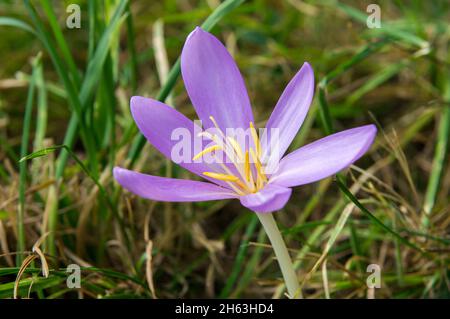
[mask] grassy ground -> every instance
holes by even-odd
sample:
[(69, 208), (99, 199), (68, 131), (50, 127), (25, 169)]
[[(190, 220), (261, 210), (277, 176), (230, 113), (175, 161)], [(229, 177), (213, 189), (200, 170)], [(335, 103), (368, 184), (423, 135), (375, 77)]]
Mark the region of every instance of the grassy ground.
[[(450, 8), (448, 1), (380, 1), (382, 29), (369, 29), (366, 25), (368, 1), (301, 0), (275, 1), (229, 1), (217, 10), (219, 1), (123, 1), (119, 0), (81, 1), (81, 29), (69, 29), (65, 27), (67, 1), (38, 0), (34, 1), (3, 1), (0, 5), (0, 215), (0, 297), (64, 298), (283, 297), (284, 288), (276, 261), (256, 217), (234, 201), (187, 204), (167, 204), (140, 199), (122, 190), (110, 175), (113, 165), (127, 166), (146, 173), (179, 177), (193, 177), (164, 160), (150, 145), (143, 143), (129, 112), (129, 99), (133, 94), (160, 98), (194, 119), (194, 113), (175, 64), (187, 34), (200, 24), (220, 38), (234, 55), (245, 78), (258, 124), (262, 127), (286, 84), (305, 60), (314, 67), (317, 82), (316, 95), (306, 123), (292, 145), (292, 150), (331, 132), (373, 122), (379, 126), (379, 134), (369, 153), (344, 173), (345, 183), (331, 178), (295, 189), (290, 202), (276, 217), (295, 262), (305, 298), (450, 298), (450, 225), (449, 204), (450, 172), (446, 160), (450, 120)], [(81, 265), (81, 289), (68, 289), (66, 267), (71, 264)], [(381, 288), (373, 290), (366, 286), (368, 264), (381, 266)], [(43, 156), (18, 163), (21, 157), (50, 146)], [(168, 68), (174, 67), (167, 80)]]

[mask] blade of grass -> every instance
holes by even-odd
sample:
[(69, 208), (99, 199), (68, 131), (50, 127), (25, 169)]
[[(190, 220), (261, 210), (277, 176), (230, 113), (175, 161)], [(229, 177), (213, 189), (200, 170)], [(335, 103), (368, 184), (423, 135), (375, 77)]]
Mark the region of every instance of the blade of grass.
[[(110, 21), (110, 23), (101, 37), (99, 41), (94, 55), (88, 64), (83, 83), (80, 90), (79, 98), (83, 107), (84, 112), (88, 106), (89, 101), (97, 85), (102, 73), (101, 71), (108, 54), (109, 46), (114, 31), (118, 29), (124, 20), (123, 12), (128, 2), (127, 0), (122, 0), (116, 8), (113, 16)], [(72, 147), (76, 137), (78, 122), (77, 116), (73, 114), (70, 120), (63, 143), (69, 147)], [(56, 174), (57, 180), (61, 177), (68, 158), (68, 154), (63, 152), (58, 158), (57, 163)]]
[(332, 118), (331, 119), (330, 109), (327, 100), (326, 93), (326, 89), (329, 82), (338, 76), (344, 73), (355, 65), (362, 61), (385, 46), (388, 42), (386, 40), (382, 40), (375, 43), (371, 43), (362, 47), (358, 52), (348, 60), (342, 63), (329, 73), (320, 81), (318, 86), (319, 102), (319, 112), (322, 125), (326, 134), (331, 134), (334, 132)]
[[(387, 35), (393, 38), (404, 42), (408, 44), (413, 45), (420, 48), (425, 48), (429, 46), (429, 43), (425, 40), (414, 34), (406, 30), (400, 28), (394, 24), (383, 21), (383, 28), (378, 28), (370, 29), (370, 32), (374, 33), (374, 36)], [(338, 1), (329, 1), (332, 5), (346, 14), (353, 19), (365, 25), (367, 24), (367, 14), (351, 6)]]
[(88, 1), (88, 11), (89, 25), (88, 46), (88, 61), (90, 61), (95, 51), (95, 47), (97, 36), (96, 38), (97, 32), (97, 1)]
[[(246, 265), (241, 276), (238, 281), (236, 289), (230, 294), (230, 298), (240, 298), (241, 294), (249, 284), (253, 278), (255, 278), (258, 274), (257, 267), (263, 255), (264, 249), (263, 245), (259, 245), (254, 248), (253, 256), (252, 256)], [(268, 239), (265, 232), (262, 228), (258, 235), (257, 239), (257, 243), (263, 243)]]
[(321, 81), (318, 86), (318, 91), (319, 97), (318, 95), (319, 105), (319, 113), (322, 124), (325, 134), (329, 135), (333, 133), (334, 129), (329, 107), (326, 96), (326, 81)]
[(33, 145), (33, 149), (39, 149), (43, 148), (43, 143), (45, 136), (47, 125), (47, 113), (48, 109), (47, 98), (47, 91), (46, 84), (44, 78), (43, 71), (43, 67), (40, 59), (36, 61), (36, 83), (35, 83), (37, 90), (37, 115), (35, 132), (35, 136)]
[(326, 258), (328, 254), (344, 227), (354, 208), (354, 204), (348, 204), (344, 209), (331, 233), (329, 238), (321, 255), (312, 268), (307, 274), (304, 278), (300, 286), (303, 287), (305, 283), (309, 280), (319, 267)]
[[(18, 295), (21, 296), (26, 295), (30, 289), (30, 285), (32, 285), (31, 292), (35, 292), (35, 291), (57, 286), (63, 282), (67, 279), (62, 277), (56, 276), (51, 276), (47, 278), (38, 277), (32, 278), (28, 278), (21, 280), (18, 284)], [(13, 298), (14, 281), (9, 283), (1, 284), (0, 287), (0, 298)]]
[[(399, 240), (395, 239), (395, 264), (396, 271), (398, 278), (398, 284), (401, 285), (403, 284), (403, 275), (404, 277), (403, 264), (401, 250), (401, 246)], [(397, 226), (397, 221), (398, 217), (394, 215), (393, 223), (394, 221), (394, 228), (397, 232), (398, 231)]]
[(135, 35), (133, 19), (129, 3), (126, 8), (127, 16), (126, 22), (127, 38), (127, 44), (130, 57), (130, 81), (131, 87), (133, 92), (136, 92), (137, 88), (138, 70), (138, 66), (136, 50), (135, 41)]
[(53, 44), (48, 33), (46, 31), (43, 23), (39, 17), (35, 9), (31, 4), (29, 0), (25, 0), (25, 5), (34, 24), (37, 31), (38, 37), (41, 41), (51, 57), (55, 68), (59, 76), (63, 82), (69, 98), (68, 102), (72, 109), (72, 110), (80, 121), (80, 128), (79, 132), (90, 159), (91, 168), (96, 175), (97, 173), (96, 146), (91, 135), (83, 120), (82, 109), (82, 104), (76, 93), (77, 89), (75, 85), (66, 72), (66, 67), (57, 53), (57, 49)]
[[(442, 114), (439, 125), (437, 140), (432, 164), (430, 178), (429, 176), (423, 207), (422, 228), (427, 229), (430, 222), (430, 215), (433, 210), (438, 194), (440, 181), (444, 172), (444, 167), (449, 146), (450, 124), (450, 73), (447, 67), (438, 72), (442, 77), (442, 97), (445, 103), (443, 107)], [(445, 22), (439, 21), (436, 26), (437, 32), (441, 33), (444, 32), (447, 26)], [(450, 57), (448, 46), (447, 47), (447, 57)]]
[[(52, 94), (56, 97), (63, 99), (67, 99), (67, 95), (63, 87), (62, 88), (59, 84), (47, 80), (45, 83), (45, 86), (47, 94)], [(29, 82), (30, 78), (30, 76), (29, 75), (19, 71), (19, 72), (16, 73), (16, 78), (19, 80), (23, 80)], [(38, 89), (43, 84), (39, 82), (35, 84)]]
[(71, 75), (74, 81), (75, 88), (79, 88), (81, 81), (77, 68), (72, 55), (66, 41), (61, 29), (58, 23), (55, 13), (49, 0), (40, 0), (43, 10), (46, 15), (48, 23), (49, 23), (55, 38), (58, 47), (61, 52), (64, 59)]
[[(128, 1), (123, 0), (118, 4), (108, 27), (103, 34), (99, 42), (94, 55), (89, 61), (85, 76), (78, 95), (75, 92), (74, 86), (70, 78), (66, 75), (64, 65), (58, 55), (47, 34), (44, 30), (43, 26), (29, 0), (25, 0), (25, 4), (35, 24), (39, 26), (40, 32), (40, 38), (43, 42), (52, 58), (54, 64), (60, 77), (63, 81), (67, 92), (69, 102), (73, 104), (77, 114), (72, 114), (63, 143), (69, 147), (73, 145), (76, 136), (79, 131), (78, 125), (84, 126), (78, 121), (82, 118), (81, 114), (84, 112), (102, 73), (101, 71), (104, 62), (107, 56), (109, 46), (113, 33), (121, 24), (123, 20), (122, 15)], [(58, 158), (56, 169), (56, 176), (58, 180), (62, 176), (68, 157), (68, 153), (62, 152)], [(96, 150), (92, 142), (87, 145), (88, 152), (91, 151), (90, 161), (96, 162), (95, 153)], [(97, 166), (92, 164), (91, 166)]]
[(425, 196), (425, 200), (423, 208), (424, 214), (422, 225), (426, 229), (429, 225), (429, 218), (435, 204), (439, 188), (441, 177), (443, 173), (445, 163), (449, 144), (450, 128), (450, 106), (446, 105), (444, 108), (439, 127), (434, 157), (432, 167)]
[[(104, 79), (103, 83), (104, 85), (103, 104), (106, 111), (105, 113), (108, 125), (105, 131), (105, 135), (102, 142), (105, 149), (109, 146), (109, 164), (112, 170), (114, 163), (116, 152), (116, 136), (115, 132), (117, 105), (117, 101), (115, 95), (110, 93), (115, 91), (115, 87), (113, 74), (114, 64), (112, 58), (108, 57), (105, 62), (105, 66), (103, 70), (104, 74), (103, 79)], [(98, 121), (102, 121), (105, 119), (99, 118)]]
[(31, 26), (24, 22), (18, 19), (9, 17), (0, 17), (0, 26), (8, 26), (18, 28), (36, 35), (36, 32)]
[[(24, 226), (25, 208), (26, 173), (26, 162), (19, 162), (19, 206), (17, 214), (17, 252), (18, 252), (16, 260), (18, 266), (20, 266), (24, 260), (23, 253), (25, 250), (26, 242)], [(34, 97), (36, 73), (35, 69), (37, 61), (41, 58), (38, 55), (32, 63), (33, 67), (33, 71), (29, 86), (23, 123), (23, 127), (20, 154), (22, 157), (26, 155), (28, 148), (32, 114), (32, 110)]]
[(354, 223), (350, 222), (349, 224), (350, 236), (350, 244), (353, 254), (353, 255), (358, 258), (355, 260), (356, 268), (359, 272), (363, 272), (361, 261), (360, 263), (359, 257), (361, 257), (362, 256), (361, 239), (359, 236), (357, 227)]
[(304, 232), (306, 230), (317, 227), (318, 226), (331, 224), (331, 222), (323, 221), (312, 221), (310, 222), (306, 222), (299, 224), (297, 222), (297, 225), (290, 228), (284, 229), (282, 230), (282, 234), (285, 235), (293, 235), (295, 234)]
[(374, 75), (370, 77), (367, 82), (356, 90), (347, 98), (347, 103), (351, 105), (353, 104), (367, 93), (373, 90), (379, 86), (384, 83), (397, 74), (405, 67), (408, 65), (408, 60), (405, 60), (386, 66)]
[(230, 275), (227, 280), (224, 287), (220, 293), (219, 298), (227, 298), (230, 294), (237, 280), (242, 269), (245, 268), (243, 265), (246, 259), (250, 240), (254, 233), (258, 224), (258, 218), (253, 214), (252, 218), (248, 224), (243, 237), (242, 238)]
[[(68, 96), (68, 100), (78, 112), (73, 112), (68, 125), (63, 142), (68, 148), (72, 147), (78, 134), (90, 137), (90, 142), (86, 144), (88, 153), (89, 162), (96, 176), (97, 163), (96, 154), (97, 149), (93, 147), (92, 139), (90, 133), (86, 134), (86, 130), (82, 120), (82, 116), (87, 108), (102, 73), (103, 65), (108, 53), (110, 41), (115, 30), (119, 28), (123, 20), (122, 14), (128, 1), (122, 0), (117, 6), (110, 23), (101, 37), (93, 56), (89, 61), (82, 85), (78, 95), (76, 92), (72, 80), (65, 74), (63, 64), (52, 45), (47, 33), (44, 32), (43, 24), (39, 19), (34, 9), (28, 1), (25, 2), (29, 12), (35, 24), (39, 26), (40, 30), (40, 38), (49, 52), (59, 76), (62, 80)], [(48, 211), (49, 221), (48, 230), (51, 234), (48, 238), (48, 250), (53, 256), (55, 252), (54, 236), (54, 232), (57, 226), (58, 192), (57, 188), (53, 186), (50, 193), (52, 201), (47, 201), (46, 211)], [(55, 177), (59, 186), (69, 156), (69, 152), (61, 152), (56, 161)], [(77, 129), (80, 124), (81, 130)]]
[(407, 246), (423, 254), (427, 254), (424, 250), (408, 240), (387, 226), (376, 217), (360, 203), (360, 202), (350, 191), (341, 180), (341, 179), (337, 177), (336, 182), (338, 186), (345, 196), (352, 202), (364, 213), (365, 213), (374, 224), (392, 235), (402, 243)]

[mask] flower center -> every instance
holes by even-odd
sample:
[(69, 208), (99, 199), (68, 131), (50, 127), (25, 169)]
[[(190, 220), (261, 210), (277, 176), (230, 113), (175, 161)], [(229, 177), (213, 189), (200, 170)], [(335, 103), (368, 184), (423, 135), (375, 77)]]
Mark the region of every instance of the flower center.
[[(223, 181), (229, 185), (237, 194), (244, 195), (257, 192), (264, 187), (268, 180), (264, 172), (264, 168), (261, 162), (261, 144), (256, 130), (252, 122), (249, 123), (249, 128), (254, 148), (250, 146), (244, 152), (241, 146), (235, 138), (231, 136), (226, 136), (219, 127), (214, 117), (209, 116), (219, 134), (212, 134), (208, 132), (202, 132), (198, 135), (205, 137), (213, 142), (213, 145), (206, 148), (193, 157), (194, 161), (206, 154), (212, 153), (216, 161), (220, 166), (221, 171), (203, 172), (203, 175), (218, 180)], [(224, 164), (217, 156), (217, 151), (222, 151), (226, 156), (228, 160), (232, 165), (231, 169)]]

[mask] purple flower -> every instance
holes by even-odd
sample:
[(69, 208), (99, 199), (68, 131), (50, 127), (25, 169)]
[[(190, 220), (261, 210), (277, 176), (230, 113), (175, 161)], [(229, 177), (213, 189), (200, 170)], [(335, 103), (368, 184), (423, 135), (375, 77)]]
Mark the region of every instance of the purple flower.
[[(177, 142), (173, 140), (172, 134), (176, 129), (183, 128), (192, 134), (193, 139), (208, 137), (213, 144), (205, 148), (190, 161), (178, 163), (184, 168), (208, 180), (207, 182), (160, 177), (143, 174), (118, 167), (114, 168), (114, 177), (126, 189), (142, 197), (159, 201), (183, 202), (190, 201), (204, 201), (237, 198), (246, 208), (259, 213), (267, 213), (281, 209), (287, 202), (291, 195), (291, 187), (311, 183), (335, 174), (360, 158), (368, 149), (373, 142), (376, 134), (376, 127), (372, 124), (343, 131), (326, 137), (298, 149), (278, 160), (270, 150), (262, 148), (260, 140), (253, 125), (253, 115), (244, 81), (235, 62), (221, 42), (212, 35), (197, 27), (188, 37), (184, 46), (181, 57), (181, 67), (183, 79), (190, 98), (204, 129), (215, 128), (220, 132), (215, 135), (206, 133), (197, 134), (199, 127), (178, 111), (156, 100), (135, 96), (131, 100), (131, 109), (132, 115), (139, 129), (149, 142), (168, 158), (172, 158), (172, 150)], [(277, 153), (283, 155), (299, 130), (306, 116), (314, 94), (314, 76), (312, 68), (308, 63), (304, 64), (285, 89), (266, 124), (266, 130), (278, 129)], [(250, 129), (252, 138), (250, 146), (246, 146), (227, 136), (218, 137), (229, 128)], [(230, 158), (235, 157), (230, 163), (207, 163), (197, 160), (208, 153), (214, 154), (221, 151)], [(267, 174), (265, 169), (266, 163), (275, 163), (275, 170)]]

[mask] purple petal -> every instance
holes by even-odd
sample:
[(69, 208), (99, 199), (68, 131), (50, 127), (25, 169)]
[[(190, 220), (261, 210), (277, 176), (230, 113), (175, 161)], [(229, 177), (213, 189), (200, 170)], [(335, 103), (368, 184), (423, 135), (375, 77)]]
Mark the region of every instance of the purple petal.
[(280, 161), (278, 169), (271, 178), (269, 182), (286, 187), (291, 187), (310, 183), (325, 178), (334, 174), (347, 167), (360, 158), (369, 148), (373, 142), (377, 131), (375, 125), (367, 125), (347, 130), (331, 135), (309, 144), (289, 154)]
[(237, 196), (228, 189), (206, 182), (168, 178), (143, 174), (118, 167), (115, 167), (113, 171), (114, 177), (125, 189), (141, 197), (158, 201), (183, 202), (205, 201), (214, 200), (236, 198)]
[(242, 205), (257, 213), (266, 213), (273, 212), (279, 210), (284, 207), (290, 197), (292, 191), (291, 189), (272, 184), (267, 184), (263, 189), (258, 192), (254, 194), (247, 195), (240, 198), (240, 201)]
[[(197, 153), (201, 151), (204, 145), (198, 135), (201, 130), (201, 128), (179, 112), (167, 105), (158, 101), (152, 99), (136, 96), (131, 97), (131, 113), (139, 129), (149, 142), (165, 156), (186, 169), (204, 178), (206, 177), (201, 174), (206, 171), (217, 170), (217, 165), (213, 164), (207, 165), (203, 162), (193, 162), (192, 159)], [(180, 145), (184, 141), (188, 143), (184, 153), (173, 151), (177, 149), (176, 145)], [(179, 158), (174, 156), (180, 153), (184, 156)], [(217, 181), (217, 184), (224, 185), (224, 183)], [(189, 136), (189, 138), (184, 138), (181, 136)], [(177, 132), (186, 134), (178, 135)]]
[(267, 132), (269, 138), (261, 138), (265, 141), (270, 141), (270, 130), (274, 128), (279, 130), (276, 142), (276, 148), (268, 144), (263, 156), (265, 162), (270, 160), (267, 157), (271, 152), (270, 157), (274, 156), (279, 160), (281, 159), (299, 130), (307, 114), (314, 94), (314, 75), (313, 70), (309, 64), (305, 62), (302, 67), (292, 79), (286, 87), (272, 113), (266, 125)]
[(185, 86), (195, 109), (205, 129), (213, 127), (213, 123), (208, 117), (213, 116), (221, 129), (225, 131), (228, 128), (248, 128), (251, 121), (253, 121), (253, 117), (249, 99), (243, 79), (233, 59), (221, 42), (211, 34), (198, 27), (188, 36), (181, 55), (181, 70)]

